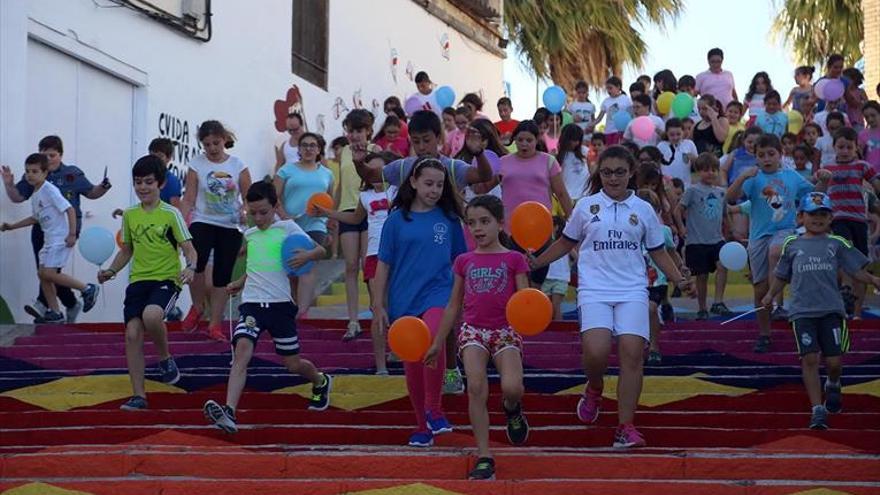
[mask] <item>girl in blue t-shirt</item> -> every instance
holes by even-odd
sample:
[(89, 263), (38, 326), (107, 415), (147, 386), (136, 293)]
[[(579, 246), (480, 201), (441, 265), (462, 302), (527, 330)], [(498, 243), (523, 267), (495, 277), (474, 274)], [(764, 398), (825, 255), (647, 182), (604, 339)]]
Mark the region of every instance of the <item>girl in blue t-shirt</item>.
[[(417, 160), (408, 179), (403, 181), (392, 206), (392, 210), (383, 227), (378, 256), (378, 264), (374, 280), (373, 323), (372, 331), (384, 333), (390, 321), (406, 316), (421, 317), (435, 335), (453, 286), (452, 265), (454, 258), (466, 251), (461, 222), (461, 210), (445, 167), (437, 158), (425, 157)], [(452, 431), (452, 427), (441, 411), (441, 395), (445, 366), (445, 353), (438, 356), (436, 367), (429, 368), (420, 362), (408, 362), (404, 364), (408, 392), (416, 415), (417, 428), (408, 441), (410, 446), (425, 447), (433, 445), (433, 435)], [(387, 295), (387, 312), (385, 305)]]

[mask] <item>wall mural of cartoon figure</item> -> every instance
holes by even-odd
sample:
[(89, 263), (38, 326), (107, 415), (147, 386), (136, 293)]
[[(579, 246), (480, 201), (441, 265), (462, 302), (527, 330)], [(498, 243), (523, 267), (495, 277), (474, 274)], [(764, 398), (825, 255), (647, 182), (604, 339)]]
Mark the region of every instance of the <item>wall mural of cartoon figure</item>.
[(449, 60), (450, 58), (450, 52), (451, 46), (450, 39), (448, 33), (444, 33), (439, 37), (439, 42), (441, 49), (441, 55), (444, 59)]
[(414, 81), (414, 66), (411, 60), (408, 60), (405, 71), (405, 73), (410, 82)]
[(325, 121), (325, 116), (322, 114), (318, 114), (316, 117), (316, 132), (322, 136), (325, 132), (326, 128)]
[(339, 120), (342, 115), (346, 114), (350, 111), (342, 97), (336, 97), (333, 107), (333, 115), (335, 120)]
[(363, 109), (362, 93), (362, 89), (360, 88), (354, 92), (352, 97), (353, 109)]
[(287, 118), (289, 114), (296, 113), (303, 117), (302, 121), (307, 130), (307, 120), (305, 114), (302, 97), (299, 89), (295, 84), (287, 90), (284, 100), (275, 100), (273, 108), (275, 120), (274, 124), (277, 131), (282, 133), (287, 132)]
[(392, 47), (390, 50), (390, 71), (394, 82), (397, 83), (397, 71), (399, 63), (399, 58), (397, 49)]
[(372, 114), (378, 118), (382, 113), (382, 108), (381, 104), (378, 99), (374, 98), (371, 105), (372, 109)]

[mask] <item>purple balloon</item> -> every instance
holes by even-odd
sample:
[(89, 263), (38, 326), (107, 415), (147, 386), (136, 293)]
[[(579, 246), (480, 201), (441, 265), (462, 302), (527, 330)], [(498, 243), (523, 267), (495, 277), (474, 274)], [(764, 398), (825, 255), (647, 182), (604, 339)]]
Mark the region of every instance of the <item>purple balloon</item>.
[(406, 100), (404, 104), (404, 111), (408, 116), (412, 116), (416, 112), (423, 109), (423, 104), (421, 99), (417, 96), (413, 95)]
[(826, 101), (834, 101), (840, 99), (843, 95), (845, 91), (845, 87), (843, 83), (840, 79), (831, 79), (827, 81), (824, 87), (823, 96)]
[(818, 99), (824, 99), (824, 90), (826, 86), (830, 80), (828, 79), (821, 79), (815, 83), (813, 88), (815, 94)]

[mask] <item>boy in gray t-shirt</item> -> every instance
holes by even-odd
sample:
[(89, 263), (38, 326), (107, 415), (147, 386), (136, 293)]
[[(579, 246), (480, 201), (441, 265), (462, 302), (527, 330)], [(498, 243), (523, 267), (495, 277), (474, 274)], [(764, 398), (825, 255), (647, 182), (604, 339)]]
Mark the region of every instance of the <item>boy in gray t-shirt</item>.
[[(854, 279), (880, 288), (880, 279), (866, 272), (867, 258), (846, 239), (828, 234), (832, 218), (831, 201), (824, 193), (815, 192), (805, 195), (800, 204), (798, 220), (807, 229), (805, 234), (785, 238), (780, 259), (775, 270), (776, 278), (762, 301), (763, 305), (769, 309), (775, 296), (783, 290), (786, 282), (792, 283), (790, 316), (802, 364), (802, 377), (812, 405), (810, 429), (827, 429), (826, 417), (828, 412), (836, 413), (842, 409), (841, 382), (841, 356), (848, 350), (850, 342), (847, 328), (846, 315), (837, 280), (838, 269), (842, 269)], [(824, 355), (828, 376), (824, 386), (825, 402), (823, 406), (819, 369), (819, 351)]]
[[(685, 239), (685, 263), (696, 279), (697, 296), (699, 309), (696, 320), (706, 320), (710, 317), (707, 308), (707, 289), (709, 273), (716, 272), (714, 301), (710, 310), (714, 314), (725, 316), (732, 313), (724, 303), (724, 293), (726, 286), (727, 271), (719, 262), (720, 250), (724, 243), (723, 229), (726, 215), (725, 189), (718, 186), (719, 161), (712, 153), (701, 153), (693, 164), (699, 175), (699, 182), (692, 185), (686, 190), (674, 212), (676, 222)], [(686, 229), (682, 220), (682, 213), (686, 213), (687, 219)]]

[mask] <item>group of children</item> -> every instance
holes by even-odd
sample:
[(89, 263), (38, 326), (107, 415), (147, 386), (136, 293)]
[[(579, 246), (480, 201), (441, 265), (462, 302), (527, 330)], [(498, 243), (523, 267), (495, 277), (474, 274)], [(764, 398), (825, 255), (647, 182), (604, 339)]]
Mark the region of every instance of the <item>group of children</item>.
[[(625, 95), (620, 78), (610, 77), (597, 119), (585, 84), (578, 84), (568, 109), (574, 122), (561, 127), (562, 116), (540, 109), (535, 120), (513, 121), (508, 98), (497, 102), (502, 120), (493, 125), (483, 116), (480, 97), (469, 93), (447, 123), (448, 109), (427, 108), (406, 116), (395, 97), (386, 100), (386, 117), (374, 139), (375, 116), (358, 108), (345, 117), (346, 139), (333, 141), (336, 166), (328, 168), (323, 137), (305, 131), (297, 113), (288, 117), (289, 137), (279, 147), (276, 180), (252, 182), (246, 164), (226, 152), (236, 139), (219, 121), (205, 121), (198, 130), (204, 153), (191, 162), (179, 208), (160, 199), (168, 180), (167, 162), (154, 150), (133, 164), (132, 179), (139, 203), (123, 211), (122, 250), (96, 277), (104, 284), (131, 263), (124, 305), (126, 355), (134, 394), (121, 408), (145, 410), (143, 339), (147, 332), (158, 347), (161, 380), (174, 384), (181, 375), (169, 351), (164, 321), (183, 285), (190, 284), (194, 302), (183, 328), (194, 330), (210, 306), (209, 336), (226, 341), (220, 324), (228, 296), (241, 293), (240, 317), (230, 336), (234, 354), (225, 403), (208, 400), (203, 409), (210, 422), (229, 433), (237, 432), (237, 410), (256, 343), (266, 330), (288, 369), (312, 382), (311, 410), (328, 408), (333, 378), (302, 357), (296, 329), (304, 278), (289, 278), (286, 270), (323, 258), (332, 242), (326, 217), (338, 223), (336, 230), (345, 258), (350, 320), (344, 341), (358, 338), (357, 278), (361, 268), (369, 285), (376, 374), (387, 375), (385, 333), (390, 323), (404, 316), (419, 316), (429, 327), (433, 341), (422, 362), (403, 363), (416, 423), (408, 445), (431, 447), (434, 436), (453, 431), (442, 408), (442, 392), (462, 392), (465, 387), (456, 363), (463, 363), (478, 458), (470, 479), (493, 479), (496, 467), (489, 447), (487, 363), (491, 359), (499, 373), (509, 441), (516, 446), (528, 441), (529, 427), (523, 406), (522, 338), (506, 322), (505, 304), (516, 291), (534, 285), (553, 297), (557, 318), (575, 260), (578, 316), (586, 384), (575, 411), (582, 423), (593, 424), (600, 413), (609, 356), (615, 341), (619, 358), (618, 425), (612, 444), (619, 449), (647, 444), (634, 424), (645, 362), (660, 364), (659, 332), (670, 285), (685, 295), (696, 289), (700, 319), (731, 313), (722, 300), (726, 275), (718, 256), (727, 239), (747, 244), (759, 329), (755, 352), (770, 349), (770, 311), (786, 283), (793, 285), (789, 313), (802, 359), (804, 380), (812, 406), (810, 428), (827, 428), (827, 413), (841, 410), (841, 355), (848, 349), (847, 312), (839, 292), (838, 268), (844, 270), (861, 296), (867, 283), (880, 287), (880, 280), (867, 272), (867, 218), (864, 183), (880, 188), (877, 165), (860, 158), (877, 158), (876, 130), (880, 122), (880, 105), (868, 101), (859, 109), (868, 126), (860, 134), (835, 114), (810, 113), (813, 97), (793, 90), (791, 96), (808, 120), (797, 136), (778, 115), (781, 105), (765, 74), (758, 73), (742, 105), (728, 95), (702, 95), (693, 115), (683, 119), (658, 114), (656, 96), (666, 91), (697, 92), (716, 76), (721, 86), (720, 50), (711, 50), (709, 76), (676, 80), (667, 70), (655, 75), (653, 98), (640, 78)], [(14, 202), (30, 198), (35, 215), (2, 230), (38, 224), (46, 239), (37, 251), (41, 289), (47, 298), (43, 321), (61, 321), (54, 284), (82, 290), (84, 312), (92, 308), (98, 288), (60, 274), (76, 238), (78, 210), (52, 184), (51, 150), (40, 143), (41, 152), (26, 159), (26, 186), (15, 187), (10, 169), (2, 169), (7, 193)], [(556, 236), (538, 251), (527, 251), (506, 235), (513, 210), (525, 201), (539, 201), (555, 212)], [(628, 110), (653, 119), (655, 134), (639, 142), (631, 131), (613, 127), (614, 113)], [(309, 235), (314, 245), (282, 261), (282, 244), (290, 235)], [(331, 192), (338, 207), (305, 212), (306, 199), (315, 192)], [(243, 244), (246, 258), (245, 275), (233, 282), (231, 269)], [(819, 377), (819, 351), (825, 356), (828, 376), (823, 389)], [(715, 303), (707, 306), (709, 274), (715, 272)], [(419, 73), (420, 94), (431, 95), (430, 79)], [(78, 193), (95, 199), (101, 192), (84, 186)], [(747, 125), (739, 123), (746, 107), (752, 117)], [(818, 141), (827, 129), (831, 136), (830, 145)], [(212, 260), (210, 291), (204, 274)], [(596, 128), (605, 116), (604, 134)]]

